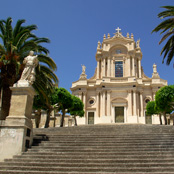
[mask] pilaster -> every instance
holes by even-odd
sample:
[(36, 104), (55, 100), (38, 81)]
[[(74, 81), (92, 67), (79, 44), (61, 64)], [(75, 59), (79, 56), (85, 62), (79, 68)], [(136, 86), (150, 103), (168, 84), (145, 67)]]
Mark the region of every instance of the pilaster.
[(136, 94), (136, 90), (133, 90), (133, 107), (134, 107), (133, 111), (133, 115), (136, 116), (137, 116), (137, 107)]
[(104, 89), (103, 94), (103, 106), (102, 104), (103, 113), (102, 111), (103, 115), (105, 115), (106, 109), (106, 104), (105, 106), (106, 102), (106, 99), (105, 101), (106, 95), (106, 91)]
[(111, 90), (107, 91), (107, 116), (110, 116), (111, 114), (111, 100), (110, 102), (111, 91), (109, 91)]
[(108, 63), (107, 76), (110, 77), (111, 75), (111, 61), (109, 57), (108, 59)]
[(140, 91), (140, 101), (141, 111), (141, 115), (142, 117), (144, 112), (143, 103), (143, 91)]
[(132, 117), (132, 90), (128, 90), (128, 115), (131, 115)]
[(99, 75), (100, 71), (99, 73), (100, 67), (100, 60), (97, 60), (97, 79), (99, 79)]
[(136, 58), (132, 57), (132, 76), (135, 76), (135, 59)]
[(138, 60), (138, 64), (139, 72), (139, 78), (142, 78), (141, 69), (141, 60)]
[(100, 115), (100, 97), (99, 99), (100, 95), (100, 92), (96, 92), (96, 116), (99, 117)]

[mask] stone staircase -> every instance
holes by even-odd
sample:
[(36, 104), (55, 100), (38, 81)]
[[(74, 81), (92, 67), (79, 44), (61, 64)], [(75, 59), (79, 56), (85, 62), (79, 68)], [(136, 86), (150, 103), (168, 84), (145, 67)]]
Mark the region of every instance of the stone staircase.
[(16, 156), (12, 159), (6, 159), (5, 162), (0, 163), (0, 174), (43, 174), (78, 173), (96, 173), (139, 174), (147, 173), (154, 174), (167, 174), (174, 173), (174, 126), (146, 125), (89, 125), (87, 126), (70, 127), (60, 128), (34, 129), (35, 137), (33, 147), (21, 155)]

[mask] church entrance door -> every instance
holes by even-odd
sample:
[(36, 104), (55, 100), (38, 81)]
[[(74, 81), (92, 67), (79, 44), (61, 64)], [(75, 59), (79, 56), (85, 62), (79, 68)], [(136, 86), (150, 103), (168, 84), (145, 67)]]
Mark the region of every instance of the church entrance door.
[(88, 112), (88, 124), (94, 124), (94, 112)]
[(115, 122), (118, 123), (124, 123), (124, 107), (115, 107)]

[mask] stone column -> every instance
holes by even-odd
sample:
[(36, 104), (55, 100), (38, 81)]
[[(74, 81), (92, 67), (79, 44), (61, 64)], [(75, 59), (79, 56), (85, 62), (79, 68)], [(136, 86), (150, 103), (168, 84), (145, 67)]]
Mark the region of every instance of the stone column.
[(105, 96), (106, 91), (103, 91), (103, 109), (102, 107), (103, 111), (104, 112), (102, 112), (104, 116), (105, 114), (106, 108), (105, 110), (106, 106), (105, 107), (106, 101), (105, 103), (106, 99), (105, 101), (106, 94)]
[(97, 78), (98, 80), (100, 76), (99, 75), (100, 71), (99, 73), (100, 67), (100, 63), (98, 59), (97, 64)]
[(132, 76), (135, 76), (135, 58), (132, 57)]
[(106, 71), (106, 61), (104, 57), (103, 62), (103, 70), (102, 68), (103, 72), (103, 77), (107, 76), (106, 75), (105, 73)]
[(140, 100), (139, 102), (140, 99), (139, 92), (136, 93), (137, 105), (137, 116), (140, 116)]
[(97, 92), (96, 95), (96, 116), (98, 116), (99, 118), (100, 112), (100, 103), (99, 96), (99, 92)]
[[(83, 92), (83, 98), (84, 110), (86, 111), (86, 96), (87, 92), (85, 92), (87, 91)], [(87, 116), (87, 112), (85, 112), (84, 116), (85, 118), (85, 122), (88, 123)]]
[(152, 100), (155, 101), (155, 99), (156, 91), (152, 90)]
[(136, 90), (133, 90), (133, 104), (134, 108), (133, 111), (133, 115), (136, 116), (137, 114), (137, 108), (136, 95)]
[(100, 95), (100, 116), (104, 115), (103, 114), (103, 94), (101, 90)]
[(131, 76), (131, 58), (129, 57), (128, 56), (127, 61), (128, 65), (127, 66), (129, 71), (128, 72), (128, 76)]
[(107, 114), (106, 115), (110, 116), (111, 114), (111, 103), (110, 99), (111, 91), (107, 91)]
[(82, 99), (82, 92), (79, 92), (78, 95), (80, 99), (81, 101)]
[(140, 91), (140, 101), (141, 111), (141, 115), (142, 117), (144, 112), (143, 103), (143, 91)]
[(131, 115), (132, 117), (132, 91), (130, 90), (128, 90), (128, 115)]
[(108, 60), (108, 65), (107, 76), (110, 77), (111, 75), (111, 62), (109, 57)]
[(112, 77), (115, 77), (115, 61), (113, 57), (112, 64)]
[(111, 77), (113, 77), (113, 61), (112, 57), (110, 61), (111, 67)]
[(86, 92), (83, 92), (83, 98), (84, 108), (86, 111)]
[(141, 60), (138, 60), (139, 73), (139, 78), (142, 78), (141, 69)]

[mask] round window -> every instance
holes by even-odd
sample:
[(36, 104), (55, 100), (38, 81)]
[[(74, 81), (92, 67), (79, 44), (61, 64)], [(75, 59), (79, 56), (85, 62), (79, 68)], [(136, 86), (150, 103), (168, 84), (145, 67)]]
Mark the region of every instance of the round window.
[(90, 105), (93, 105), (94, 103), (94, 99), (90, 99), (89, 102)]
[(148, 99), (146, 99), (145, 102), (146, 103), (147, 103), (151, 101)]

